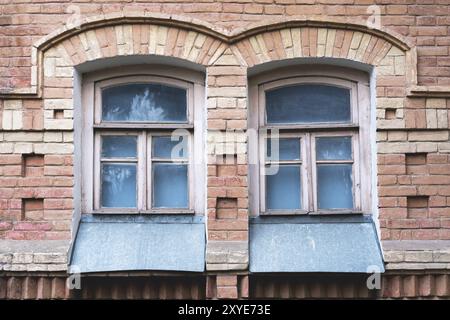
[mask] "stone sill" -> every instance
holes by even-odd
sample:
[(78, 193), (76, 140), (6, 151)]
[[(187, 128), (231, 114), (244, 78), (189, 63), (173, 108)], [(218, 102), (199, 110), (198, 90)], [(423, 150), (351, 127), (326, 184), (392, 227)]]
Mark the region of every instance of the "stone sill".
[(387, 270), (425, 270), (450, 269), (450, 240), (399, 240), (397, 241), (382, 241), (382, 246), (384, 250), (384, 258)]
[(0, 271), (57, 271), (67, 271), (68, 253), (70, 242), (62, 240), (41, 240), (37, 241), (31, 240), (0, 240)]
[[(46, 272), (53, 271), (67, 271), (68, 255), (70, 241), (50, 240), (35, 241), (31, 240), (0, 240), (0, 271), (31, 271), (35, 272), (42, 271)], [(400, 240), (398, 241), (382, 241), (386, 270), (450, 270), (450, 240)], [(240, 242), (229, 243), (211, 242), (207, 248), (208, 271), (229, 270), (243, 270), (248, 268), (247, 248), (246, 243)]]

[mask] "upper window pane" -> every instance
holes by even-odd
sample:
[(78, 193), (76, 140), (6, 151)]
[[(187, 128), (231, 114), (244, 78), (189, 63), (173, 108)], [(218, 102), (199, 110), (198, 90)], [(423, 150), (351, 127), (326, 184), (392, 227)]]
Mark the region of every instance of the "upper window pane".
[(136, 157), (136, 151), (137, 141), (136, 136), (102, 136), (102, 151), (101, 153), (102, 157), (112, 158), (117, 157)]
[(153, 136), (153, 144), (152, 157), (159, 158), (169, 159), (173, 159), (186, 158), (187, 156), (187, 137), (179, 136), (174, 138), (177, 140), (172, 140), (172, 136)]
[(300, 85), (288, 86), (266, 91), (266, 109), (267, 123), (271, 124), (294, 123), (344, 122), (348, 122), (351, 120), (350, 101), (350, 90), (343, 88), (333, 86), (325, 85), (304, 84)]
[[(278, 139), (274, 138), (272, 139), (267, 139), (267, 156), (270, 160), (274, 161), (281, 160), (300, 160), (300, 138), (282, 138)], [(278, 140), (278, 155), (276, 151), (277, 145)]]
[(351, 137), (322, 137), (316, 139), (316, 154), (317, 160), (352, 160), (352, 148)]
[(102, 121), (123, 121), (146, 122), (187, 122), (187, 93), (185, 89), (159, 84), (139, 83), (137, 84), (130, 84), (111, 87), (102, 90)]

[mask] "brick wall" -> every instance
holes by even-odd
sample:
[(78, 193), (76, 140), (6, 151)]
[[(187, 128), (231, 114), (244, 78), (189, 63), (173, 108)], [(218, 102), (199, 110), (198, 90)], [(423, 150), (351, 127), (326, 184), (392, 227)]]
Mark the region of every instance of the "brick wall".
[(28, 86), (30, 82), (31, 46), (34, 41), (62, 26), (74, 13), (89, 16), (121, 12), (149, 12), (181, 15), (205, 21), (228, 29), (244, 28), (248, 25), (263, 21), (280, 20), (291, 17), (306, 16), (319, 16), (323, 19), (341, 19), (355, 22), (367, 19), (374, 10), (368, 10), (369, 5), (377, 4), (382, 15), (381, 22), (383, 26), (408, 37), (416, 42), (419, 56), (418, 60), (419, 83), (430, 85), (450, 85), (450, 61), (449, 57), (450, 35), (450, 11), (447, 0), (430, 0), (426, 1), (406, 0), (381, 0), (377, 1), (359, 0), (342, 0), (338, 1), (318, 0), (297, 1), (293, 0), (225, 0), (221, 1), (203, 0), (193, 2), (172, 0), (147, 2), (138, 0), (130, 1), (60, 1), (56, 4), (51, 0), (27, 1), (1, 0), (2, 6), (0, 20), (1, 29), (0, 52), (1, 59), (0, 68), (0, 88)]
[[(0, 0), (0, 240), (62, 240), (71, 238), (71, 223), (74, 206), (74, 136), (74, 66), (103, 58), (136, 55), (157, 55), (182, 59), (202, 66), (206, 69), (208, 146), (207, 151), (207, 213), (208, 243), (206, 256), (207, 270), (212, 272), (245, 271), (248, 266), (248, 217), (247, 100), (247, 71), (249, 67), (291, 58), (322, 57), (345, 59), (373, 65), (376, 75), (376, 98), (378, 201), (382, 240), (450, 240), (450, 142), (449, 138), (450, 104), (450, 9), (446, 0), (415, 1), (377, 1), (377, 7), (368, 7), (374, 2), (365, 0), (319, 1), (270, 0), (182, 1), (146, 2), (134, 1), (95, 1), (67, 2)], [(230, 283), (242, 283), (232, 275), (218, 279), (217, 295), (237, 292)], [(380, 25), (367, 27), (368, 17), (379, 12), (381, 16)]]

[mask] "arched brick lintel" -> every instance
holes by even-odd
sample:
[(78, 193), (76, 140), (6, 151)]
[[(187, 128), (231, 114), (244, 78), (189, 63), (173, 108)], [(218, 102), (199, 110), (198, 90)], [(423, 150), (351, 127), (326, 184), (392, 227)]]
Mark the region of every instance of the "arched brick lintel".
[(273, 31), (286, 28), (307, 27), (317, 27), (349, 30), (358, 31), (376, 36), (383, 39), (405, 51), (408, 50), (414, 46), (406, 38), (399, 34), (383, 27), (377, 28), (369, 28), (365, 22), (336, 17), (327, 17), (326, 20), (322, 17), (308, 16), (298, 16), (281, 19), (276, 19), (269, 22), (251, 24), (243, 28), (231, 30), (197, 19), (188, 18), (183, 16), (144, 12), (136, 12), (127, 14), (111, 14), (88, 17), (77, 24), (65, 26), (40, 39), (33, 45), (40, 50), (44, 51), (55, 43), (75, 34), (103, 26), (108, 26), (120, 24), (132, 24), (139, 23), (161, 25), (169, 27), (176, 27), (196, 31), (213, 37), (226, 43), (234, 43), (251, 36), (268, 31)]
[[(416, 84), (415, 51), (404, 39), (382, 29), (371, 29), (363, 24), (356, 24), (343, 21), (325, 21), (311, 17), (278, 21), (265, 25), (254, 25), (247, 28), (229, 31), (203, 21), (174, 15), (143, 13), (105, 15), (89, 17), (74, 26), (61, 28), (46, 36), (34, 44), (32, 52), (31, 87), (17, 89), (7, 93), (0, 93), (2, 97), (23, 98), (41, 96), (42, 82), (46, 67), (43, 62), (48, 51), (61, 46), (70, 51), (70, 42), (75, 39), (79, 39), (79, 48), (74, 49), (84, 48), (85, 54), (81, 53), (76, 57), (72, 51), (71, 62), (66, 63), (73, 66), (83, 62), (116, 55), (139, 54), (153, 54), (177, 57), (206, 66), (213, 64), (229, 46), (244, 66), (251, 66), (265, 62), (294, 57), (319, 57), (324, 56), (354, 60), (375, 65), (394, 47), (398, 55), (405, 54), (409, 60), (407, 75), (410, 84)], [(109, 30), (122, 27), (125, 33), (129, 31), (126, 26), (134, 26), (137, 31), (142, 25), (142, 30), (148, 29), (152, 26), (164, 30), (158, 33), (162, 36), (155, 48), (150, 48), (151, 40), (136, 50), (135, 46), (142, 34), (137, 35), (132, 27), (132, 45), (125, 43), (114, 48), (108, 43), (101, 43), (101, 34)], [(187, 35), (184, 39), (178, 39), (178, 43), (162, 43), (172, 38), (169, 32)], [(98, 42), (100, 54), (94, 52), (95, 46), (90, 42)], [(258, 45), (262, 51), (257, 50)], [(294, 38), (298, 35), (298, 41)]]

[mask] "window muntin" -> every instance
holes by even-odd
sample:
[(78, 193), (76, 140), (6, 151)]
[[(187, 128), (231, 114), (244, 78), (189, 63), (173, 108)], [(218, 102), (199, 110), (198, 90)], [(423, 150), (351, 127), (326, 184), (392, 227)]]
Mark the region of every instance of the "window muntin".
[(101, 137), (100, 176), (100, 186), (101, 190), (100, 207), (135, 208), (137, 205), (137, 166), (138, 162), (137, 151), (137, 136), (133, 135), (105, 135)]
[(301, 137), (284, 137), (277, 140), (271, 139), (266, 139), (266, 172), (274, 171), (273, 174), (266, 175), (266, 204), (267, 210), (298, 210), (302, 209), (302, 177), (301, 141)]
[(107, 130), (96, 130), (96, 145), (94, 149), (97, 160), (96, 179), (99, 196), (95, 204), (95, 210), (113, 209), (119, 211), (123, 209), (128, 212), (150, 212), (161, 209), (176, 210), (180, 209), (191, 211), (192, 206), (190, 193), (192, 189), (190, 175), (193, 159), (191, 155), (192, 134), (186, 130), (174, 134), (170, 131), (139, 130), (134, 132), (118, 130), (113, 131)]
[(353, 200), (354, 190), (352, 136), (322, 136), (315, 138), (316, 163), (317, 181), (317, 204), (318, 210), (327, 210), (348, 209), (352, 210), (355, 206)]
[(186, 89), (158, 83), (131, 83), (102, 88), (102, 121), (119, 122), (117, 121), (130, 122), (155, 122), (164, 123), (179, 122), (183, 123), (187, 122), (187, 93)]
[(152, 173), (151, 185), (148, 189), (152, 190), (152, 194), (147, 196), (151, 199), (151, 208), (183, 208), (188, 209), (189, 205), (189, 186), (188, 182), (189, 166), (189, 151), (188, 144), (189, 136), (184, 136), (172, 137), (168, 135), (154, 135), (148, 140), (151, 145), (151, 151), (149, 159)]
[(263, 178), (261, 182), (263, 191), (265, 190), (262, 200), (262, 205), (265, 212), (273, 214), (283, 213), (287, 211), (298, 213), (304, 213), (308, 205), (308, 189), (304, 186), (308, 181), (305, 164), (305, 144), (306, 140), (304, 134), (282, 133), (279, 137), (275, 137), (270, 134), (266, 135), (261, 138), (262, 144), (261, 148), (263, 153), (262, 156), (264, 160), (263, 165)]
[(314, 123), (339, 122), (351, 122), (351, 114), (350, 89), (335, 86), (320, 84), (312, 84), (305, 83), (279, 87), (265, 91), (266, 108), (265, 109), (267, 124)]

